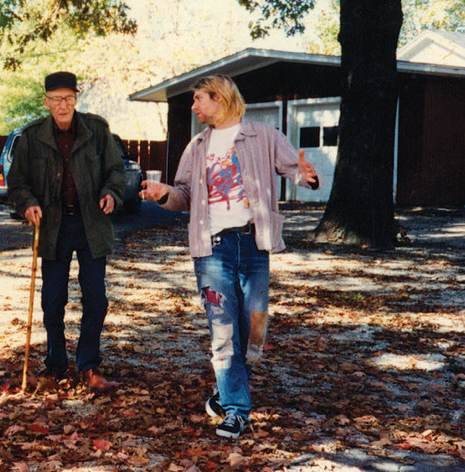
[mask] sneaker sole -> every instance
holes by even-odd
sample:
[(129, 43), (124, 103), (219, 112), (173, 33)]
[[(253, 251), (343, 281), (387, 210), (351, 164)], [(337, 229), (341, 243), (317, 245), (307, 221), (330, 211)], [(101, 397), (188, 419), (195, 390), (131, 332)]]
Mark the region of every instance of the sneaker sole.
[(235, 433), (224, 431), (225, 430), (216, 429), (216, 435), (222, 437), (230, 439), (238, 439), (241, 433)]
[(207, 400), (205, 404), (205, 409), (207, 414), (211, 417), (212, 417), (225, 416), (220, 414), (219, 414), (212, 409), (209, 404), (209, 400)]

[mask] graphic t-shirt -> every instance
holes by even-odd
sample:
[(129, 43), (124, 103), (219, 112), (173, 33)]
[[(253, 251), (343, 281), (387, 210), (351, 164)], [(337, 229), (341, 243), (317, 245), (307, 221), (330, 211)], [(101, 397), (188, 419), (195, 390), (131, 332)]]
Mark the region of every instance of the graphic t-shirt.
[(209, 219), (210, 233), (214, 235), (226, 228), (242, 226), (251, 220), (252, 216), (243, 184), (240, 167), (234, 144), (234, 140), (240, 128), (240, 123), (231, 127), (223, 129), (212, 129), (206, 159), (209, 212)]

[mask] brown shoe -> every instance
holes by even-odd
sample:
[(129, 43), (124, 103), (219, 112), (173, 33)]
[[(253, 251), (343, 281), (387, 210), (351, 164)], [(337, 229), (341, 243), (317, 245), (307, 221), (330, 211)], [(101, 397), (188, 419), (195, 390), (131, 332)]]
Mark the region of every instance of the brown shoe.
[(70, 374), (68, 370), (59, 372), (53, 371), (46, 368), (38, 374), (37, 380), (37, 384), (40, 389), (46, 390), (57, 389), (60, 383), (64, 380), (69, 380), (69, 376)]
[(119, 385), (117, 382), (108, 381), (94, 369), (88, 369), (88, 370), (81, 372), (81, 379), (88, 387), (88, 388), (97, 392), (104, 392), (109, 391), (115, 388)]
[(41, 390), (47, 390), (45, 391), (56, 390), (58, 387), (58, 382), (56, 376), (51, 372), (47, 370), (44, 370), (38, 374), (37, 381), (37, 385), (40, 391)]
[(70, 373), (67, 369), (63, 371), (57, 371), (46, 368), (37, 375), (42, 378), (53, 379), (57, 381), (58, 382), (69, 377)]

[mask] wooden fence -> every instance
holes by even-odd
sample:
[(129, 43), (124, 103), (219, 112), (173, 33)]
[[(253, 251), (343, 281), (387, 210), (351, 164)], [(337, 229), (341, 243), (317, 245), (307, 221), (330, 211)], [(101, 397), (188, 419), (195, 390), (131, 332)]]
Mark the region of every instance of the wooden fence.
[[(122, 140), (123, 142), (132, 159), (139, 163), (143, 171), (150, 170), (162, 170), (162, 180), (165, 181), (167, 141), (128, 140)], [(0, 136), (0, 153), (6, 141), (6, 136)]]
[(123, 139), (123, 143), (128, 151), (132, 159), (139, 163), (143, 171), (150, 170), (162, 170), (162, 181), (165, 181), (167, 141), (127, 140)]

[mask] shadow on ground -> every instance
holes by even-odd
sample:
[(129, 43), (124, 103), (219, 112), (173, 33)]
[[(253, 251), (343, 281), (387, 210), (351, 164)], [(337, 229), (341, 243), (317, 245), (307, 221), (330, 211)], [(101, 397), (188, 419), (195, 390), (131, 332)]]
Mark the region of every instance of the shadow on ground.
[[(121, 384), (110, 396), (96, 396), (73, 379), (49, 390), (31, 375), (29, 395), (17, 394), (23, 345), (12, 341), (24, 332), (24, 322), (15, 316), (9, 328), (10, 338), (1, 337), (0, 376), (3, 381), (0, 416), (0, 465), (10, 471), (14, 464), (27, 464), (30, 470), (102, 470), (243, 471), (384, 470), (456, 472), (464, 469), (465, 329), (462, 288), (464, 275), (462, 249), (446, 243), (449, 237), (457, 243), (459, 237), (449, 229), (460, 227), (465, 220), (464, 214), (446, 215), (406, 213), (406, 226), (411, 221), (411, 243), (388, 253), (365, 252), (337, 247), (308, 245), (304, 236), (316, 221), (322, 210), (304, 206), (286, 209), (288, 251), (273, 257), (269, 335), (263, 360), (251, 370), (254, 404), (253, 431), (234, 442), (218, 439), (213, 432), (216, 421), (204, 413), (204, 403), (214, 383), (209, 363), (209, 330), (200, 308), (186, 244), (185, 216), (158, 224), (157, 228), (118, 232), (122, 238), (108, 267), (110, 310), (103, 339), (104, 372)], [(68, 311), (69, 353), (74, 353), (79, 325), (79, 294), (73, 281)], [(428, 229), (443, 228), (440, 243), (422, 244), (423, 217), (429, 219)], [(40, 370), (45, 347), (42, 341), (32, 347), (31, 374)], [(42, 330), (39, 319), (32, 330)]]

